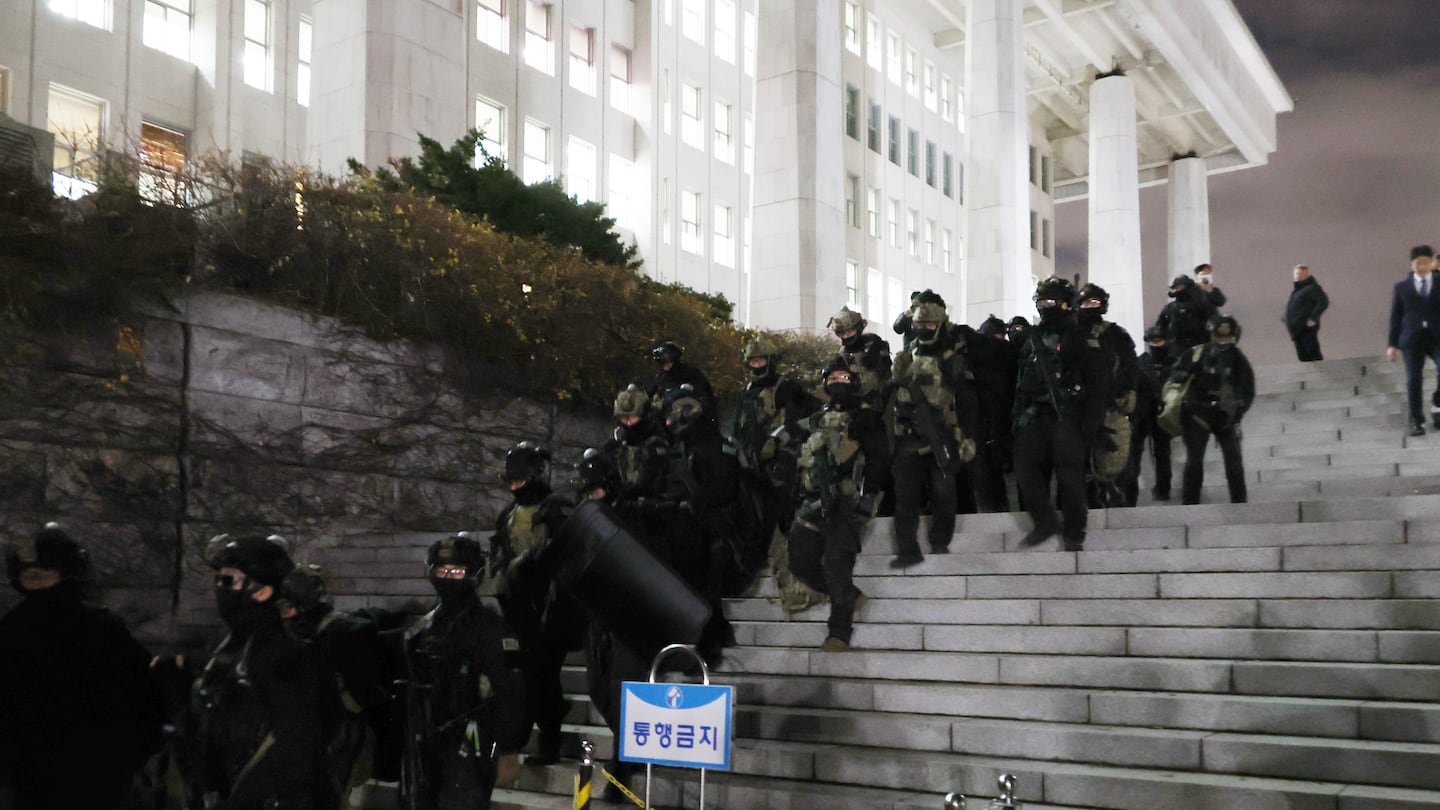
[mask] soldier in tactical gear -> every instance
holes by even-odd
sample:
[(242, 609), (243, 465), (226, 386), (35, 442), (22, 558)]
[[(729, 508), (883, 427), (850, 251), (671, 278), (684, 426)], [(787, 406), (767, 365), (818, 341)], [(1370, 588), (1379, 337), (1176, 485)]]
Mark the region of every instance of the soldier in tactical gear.
[(895, 440), (892, 462), (896, 499), (894, 522), (896, 557), (889, 563), (892, 568), (904, 568), (924, 560), (917, 540), (922, 490), (928, 483), (931, 507), (929, 546), (932, 553), (946, 553), (952, 538), (957, 508), (957, 477), (964, 465), (976, 456), (977, 408), (973, 387), (967, 383), (965, 349), (949, 325), (944, 305), (924, 302), (915, 308), (913, 345), (897, 357), (892, 382), (892, 410)]
[(231, 809), (312, 808), (334, 802), (332, 797), (315, 797), (322, 744), (322, 717), (317, 707), (321, 693), (316, 664), (310, 649), (285, 633), (276, 603), (281, 585), (295, 566), (283, 545), (267, 537), (219, 535), (210, 542), (205, 555), (216, 572), (214, 581), (217, 609), (229, 631), (193, 686), (190, 723), (191, 787), (207, 806)]
[(404, 647), (408, 673), (406, 744), (401, 783), (401, 806), (407, 810), (488, 810), (494, 785), (512, 782), (518, 772), (518, 752), (528, 738), (531, 724), (524, 714), (526, 685), (521, 673), (521, 644), (502, 619), (482, 603), (475, 591), (486, 565), (480, 544), (464, 532), (435, 542), (427, 552), (427, 577), (439, 596), (438, 605), (406, 633)]
[[(1085, 489), (1085, 467), (1090, 448), (1096, 446), (1104, 426), (1104, 414), (1109, 395), (1105, 379), (1105, 358), (1097, 340), (1078, 324), (1071, 310), (1074, 286), (1064, 278), (1052, 277), (1039, 281), (1034, 296), (1040, 323), (1026, 331), (1020, 351), (1020, 368), (1015, 401), (1015, 474), (1020, 496), (1035, 525), (1021, 541), (1022, 546), (1035, 546), (1060, 533), (1065, 550), (1081, 550), (1085, 537), (1088, 510)], [(1050, 493), (1050, 475), (1054, 473), (1062, 515), (1057, 515)]]
[(1222, 453), (1231, 503), (1247, 502), (1247, 489), (1242, 457), (1240, 422), (1255, 398), (1255, 381), (1252, 367), (1237, 345), (1242, 330), (1234, 317), (1223, 315), (1209, 323), (1210, 341), (1176, 357), (1164, 394), (1167, 401), (1183, 395), (1181, 406), (1182, 434), (1187, 454), (1183, 474), (1183, 504), (1199, 504), (1202, 484), (1204, 455), (1210, 436), (1214, 435)]
[(848, 650), (853, 631), (853, 617), (861, 594), (853, 582), (853, 568), (860, 549), (861, 532), (876, 510), (888, 453), (883, 417), (879, 412), (863, 407), (859, 374), (851, 369), (843, 357), (836, 357), (821, 373), (828, 402), (821, 411), (805, 419), (802, 427), (809, 432), (800, 452), (802, 500), (789, 534), (789, 561), (794, 576), (814, 590), (829, 596), (831, 608), (827, 625), (828, 635), (819, 649), (827, 651)]
[(82, 590), (89, 567), (84, 550), (56, 523), (48, 523), (35, 537), (26, 537), (5, 552), (9, 581), (25, 598), (0, 620), (0, 783), (11, 786), (14, 810), (112, 810), (121, 806), (139, 766), (159, 747), (162, 719), (158, 694), (148, 678), (149, 654), (133, 638), (117, 616), (83, 601)]
[(828, 326), (842, 343), (841, 353), (849, 365), (863, 378), (861, 395), (863, 406), (883, 412), (886, 405), (886, 387), (891, 379), (892, 365), (891, 351), (888, 343), (877, 334), (864, 331), (868, 322), (858, 313), (844, 307), (828, 321)]
[(758, 337), (746, 343), (742, 355), (750, 377), (745, 389), (740, 393), (732, 424), (731, 439), (740, 467), (765, 484), (760, 489), (765, 500), (765, 514), (788, 531), (795, 492), (795, 476), (794, 459), (788, 454), (778, 452), (772, 433), (820, 409), (821, 403), (803, 386), (792, 380), (779, 378), (779, 348), (770, 337)]
[(527, 764), (546, 765), (560, 760), (561, 725), (570, 705), (564, 698), (559, 676), (567, 653), (581, 645), (586, 622), (578, 606), (557, 588), (543, 554), (573, 505), (551, 491), (548, 481), (549, 450), (529, 441), (519, 443), (506, 454), (504, 477), (515, 500), (499, 515), (492, 540), (497, 576), (497, 597), (506, 620), (513, 627), (525, 648), (526, 718), (539, 727), (538, 752), (527, 758)]
[[(1008, 498), (1005, 492), (1003, 475), (1013, 469), (1013, 403), (1019, 365), (1018, 345), (1008, 340), (1008, 329), (1006, 323), (992, 314), (980, 325), (979, 334), (992, 340), (990, 361), (975, 367), (976, 386), (981, 398), (980, 412), (983, 430), (990, 445), (988, 455), (990, 467), (985, 473), (991, 480), (985, 485), (994, 493), (999, 511), (1009, 511)], [(997, 469), (1001, 475), (997, 483), (995, 476)]]
[(663, 405), (665, 397), (672, 390), (688, 384), (705, 406), (708, 414), (713, 418), (716, 408), (716, 402), (712, 388), (706, 376), (700, 369), (682, 362), (683, 348), (671, 341), (664, 341), (651, 349), (650, 358), (657, 367), (657, 371), (647, 391), (656, 407)]
[(1191, 276), (1182, 274), (1173, 278), (1168, 295), (1173, 300), (1164, 307), (1157, 318), (1156, 324), (1163, 332), (1173, 355), (1177, 357), (1195, 346), (1205, 343), (1208, 339), (1207, 324), (1218, 314), (1204, 290), (1199, 287)]
[(1147, 439), (1150, 443), (1155, 474), (1151, 490), (1152, 497), (1157, 501), (1169, 501), (1172, 479), (1171, 452), (1171, 435), (1159, 426), (1158, 417), (1161, 401), (1161, 387), (1168, 377), (1170, 358), (1163, 331), (1157, 326), (1151, 326), (1144, 334), (1147, 351), (1138, 358), (1137, 397), (1136, 407), (1132, 415), (1132, 436), (1127, 474), (1127, 496), (1132, 506), (1138, 498), (1138, 482), (1141, 464)]
[(1024, 342), (1024, 334), (1031, 326), (1030, 322), (1024, 316), (1016, 315), (1007, 323), (1006, 330), (1006, 336), (1008, 341), (1012, 344), (1018, 346)]
[(333, 808), (349, 807), (350, 791), (370, 778), (376, 728), (383, 725), (384, 714), (393, 697), (381, 669), (385, 657), (376, 623), (367, 618), (334, 609), (323, 570), (317, 565), (297, 565), (282, 583), (277, 607), (287, 632), (313, 651), (320, 678), (324, 765), (319, 775), (323, 784), (317, 790), (317, 798), (334, 799)]
[(1104, 416), (1105, 427), (1090, 450), (1090, 478), (1088, 482), (1088, 501), (1091, 508), (1099, 508), (1134, 505), (1126, 499), (1125, 475), (1130, 456), (1131, 430), (1130, 415), (1135, 411), (1139, 373), (1134, 341), (1124, 328), (1103, 318), (1108, 311), (1110, 296), (1101, 286), (1087, 282), (1076, 295), (1077, 321), (1098, 343), (1105, 356), (1110, 396)]

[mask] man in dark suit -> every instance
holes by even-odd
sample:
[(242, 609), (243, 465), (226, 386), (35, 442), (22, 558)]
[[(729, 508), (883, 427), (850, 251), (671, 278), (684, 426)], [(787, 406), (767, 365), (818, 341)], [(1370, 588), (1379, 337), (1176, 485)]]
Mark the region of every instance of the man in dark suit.
[[(1423, 436), (1425, 432), (1422, 404), (1422, 391), (1424, 364), (1428, 356), (1440, 369), (1440, 295), (1433, 290), (1436, 280), (1432, 272), (1435, 266), (1435, 251), (1427, 244), (1411, 249), (1412, 273), (1394, 287), (1389, 327), (1387, 356), (1393, 363), (1402, 353), (1405, 361), (1411, 436)], [(1440, 390), (1432, 401), (1436, 407), (1432, 410), (1435, 428), (1440, 431)]]

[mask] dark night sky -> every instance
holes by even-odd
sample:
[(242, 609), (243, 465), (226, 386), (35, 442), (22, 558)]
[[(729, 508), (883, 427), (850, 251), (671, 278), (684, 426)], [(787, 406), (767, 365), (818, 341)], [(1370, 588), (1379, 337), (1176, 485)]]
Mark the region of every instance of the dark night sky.
[[(1242, 322), (1244, 350), (1257, 364), (1294, 361), (1293, 347), (1279, 319), (1292, 285), (1291, 270), (1296, 263), (1307, 263), (1333, 303), (1322, 322), (1321, 343), (1327, 359), (1383, 354), (1391, 286), (1408, 272), (1409, 247), (1423, 243), (1440, 246), (1440, 72), (1440, 0), (1233, 0), (1294, 100), (1295, 111), (1278, 118), (1278, 147), (1267, 166), (1210, 177), (1211, 252), (1216, 282), (1231, 300), (1225, 309)], [(1151, 321), (1166, 300), (1166, 190), (1164, 186), (1141, 190), (1145, 315)], [(1066, 276), (1085, 272), (1088, 216), (1084, 202), (1057, 206), (1057, 272)]]

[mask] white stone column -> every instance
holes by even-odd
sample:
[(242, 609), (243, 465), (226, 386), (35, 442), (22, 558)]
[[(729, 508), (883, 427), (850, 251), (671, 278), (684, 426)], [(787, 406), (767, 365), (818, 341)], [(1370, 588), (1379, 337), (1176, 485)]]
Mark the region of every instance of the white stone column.
[(843, 151), (840, 0), (769, 0), (759, 5), (756, 109), (764, 112), (756, 116), (755, 174), (753, 180), (753, 230), (749, 324), (767, 328), (820, 330), (845, 301), (844, 155)]
[(1113, 75), (1095, 80), (1090, 91), (1089, 189), (1089, 245), (1088, 278), (1110, 293), (1109, 318), (1124, 327), (1138, 342), (1144, 328), (1140, 226), (1135, 95), (1132, 80), (1122, 75)]
[(1024, 42), (1023, 0), (971, 0), (968, 13), (966, 60), (967, 77), (966, 124), (969, 134), (969, 155), (966, 161), (966, 206), (967, 218), (965, 300), (964, 321), (978, 325), (989, 313), (1033, 316), (1029, 230), (1028, 123)]
[(1190, 274), (1197, 265), (1210, 262), (1210, 235), (1208, 201), (1208, 183), (1204, 158), (1187, 157), (1174, 160), (1169, 166), (1167, 232), (1169, 279), (1181, 274)]

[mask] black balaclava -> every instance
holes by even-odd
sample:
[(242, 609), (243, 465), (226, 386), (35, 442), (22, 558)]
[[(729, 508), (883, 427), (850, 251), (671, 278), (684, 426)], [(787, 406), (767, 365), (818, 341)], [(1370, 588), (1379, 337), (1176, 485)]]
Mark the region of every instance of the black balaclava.
[(1090, 328), (1096, 326), (1103, 320), (1103, 314), (1098, 307), (1087, 308), (1082, 307), (1077, 310), (1077, 320), (1083, 327)]
[(529, 480), (525, 482), (522, 486), (512, 492), (515, 502), (523, 506), (532, 506), (539, 503), (552, 492), (551, 488), (542, 481)]
[(1162, 365), (1168, 364), (1169, 360), (1169, 347), (1167, 343), (1160, 345), (1148, 345), (1148, 351), (1155, 362)]
[(245, 634), (265, 625), (278, 622), (279, 618), (274, 602), (274, 597), (261, 602), (251, 597), (254, 593), (265, 586), (252, 580), (247, 577), (247, 584), (240, 590), (216, 586), (216, 604), (219, 615), (232, 632)]
[(865, 334), (858, 328), (854, 334), (841, 340), (843, 347), (850, 352), (855, 352), (863, 348)]

